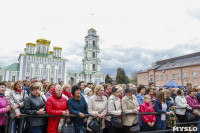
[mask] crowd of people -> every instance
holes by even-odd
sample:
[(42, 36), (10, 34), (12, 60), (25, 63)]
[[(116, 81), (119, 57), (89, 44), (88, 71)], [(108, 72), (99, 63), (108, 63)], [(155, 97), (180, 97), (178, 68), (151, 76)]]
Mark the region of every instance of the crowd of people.
[[(97, 85), (90, 83), (86, 84), (82, 81), (76, 85), (68, 84), (64, 84), (62, 81), (58, 84), (52, 83), (48, 83), (46, 79), (39, 81), (35, 79), (26, 79), (24, 82), (19, 80), (13, 83), (9, 81), (7, 82), (0, 82), (0, 114), (6, 114), (15, 119), (11, 122), (11, 133), (14, 133), (22, 131), (25, 133), (54, 133), (61, 132), (62, 128), (61, 127), (67, 123), (73, 125), (75, 133), (93, 133), (97, 132), (110, 133), (127, 133), (133, 131), (149, 131), (170, 129), (176, 126), (176, 122), (182, 123), (190, 121), (200, 121), (200, 87), (194, 88), (193, 89), (192, 84), (188, 83), (185, 88), (177, 88), (155, 87), (154, 83), (150, 81), (149, 86), (140, 85), (136, 86), (132, 84), (120, 84), (114, 85), (109, 83)], [(0, 132), (3, 133), (5, 130), (6, 120), (6, 116), (0, 116)], [(42, 115), (45, 114), (61, 116), (66, 116), (64, 117), (55, 117), (51, 116), (47, 118), (43, 117), (35, 117), (35, 115)], [(28, 117), (24, 118), (20, 117), (22, 114), (33, 115), (33, 117)], [(138, 113), (150, 113), (153, 112), (158, 112), (158, 114), (153, 114), (138, 115)], [(189, 126), (195, 126), (200, 130), (200, 124), (186, 125)], [(74, 114), (78, 117), (66, 117), (70, 114)], [(131, 115), (122, 115), (122, 114), (135, 113)], [(96, 131), (96, 127), (100, 127), (98, 131)], [(88, 113), (90, 117), (86, 117)], [(94, 128), (94, 124), (97, 126)]]

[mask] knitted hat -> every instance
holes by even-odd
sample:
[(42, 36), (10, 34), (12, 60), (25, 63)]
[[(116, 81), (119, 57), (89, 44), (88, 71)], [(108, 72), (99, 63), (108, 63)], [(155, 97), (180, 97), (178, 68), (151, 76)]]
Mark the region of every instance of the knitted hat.
[(87, 86), (84, 90), (84, 92), (86, 95), (91, 91), (93, 91), (89, 88)]
[(125, 93), (132, 92), (133, 92), (133, 90), (127, 87), (125, 90)]

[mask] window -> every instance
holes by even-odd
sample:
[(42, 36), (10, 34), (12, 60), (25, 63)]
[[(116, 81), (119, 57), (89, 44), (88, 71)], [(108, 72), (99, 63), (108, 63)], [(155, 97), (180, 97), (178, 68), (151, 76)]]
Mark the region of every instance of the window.
[(181, 79), (181, 73), (178, 73), (178, 79)]
[(175, 74), (172, 74), (172, 79), (175, 79)]
[(27, 64), (26, 71), (29, 72), (30, 72), (30, 64)]
[(153, 75), (150, 75), (150, 81), (153, 82)]
[(159, 81), (159, 75), (157, 75), (157, 81)]
[(147, 76), (145, 76), (145, 81), (147, 81)]
[(12, 82), (15, 82), (15, 76), (12, 76)]
[(95, 58), (95, 52), (93, 52), (93, 58)]
[(168, 74), (165, 75), (165, 80), (168, 81)]
[(93, 41), (93, 47), (95, 47), (95, 41)]
[(46, 73), (47, 68), (45, 64), (43, 68), (43, 73)]
[(163, 75), (161, 75), (161, 81), (163, 81)]
[(53, 82), (53, 78), (51, 78), (51, 82)]
[(186, 72), (182, 75), (184, 75), (184, 79), (188, 78), (187, 77), (187, 73)]
[(141, 82), (143, 79), (142, 75), (140, 78)]
[(54, 74), (54, 67), (52, 65), (51, 70), (51, 74)]
[(2, 81), (2, 76), (0, 76), (0, 81)]
[(197, 72), (193, 72), (193, 78), (197, 78)]
[(93, 71), (95, 71), (96, 70), (95, 65), (94, 63), (93, 65)]
[(58, 83), (60, 83), (61, 79), (59, 77), (58, 79)]
[(58, 74), (61, 74), (62, 72), (61, 66), (60, 68), (59, 66)]
[(38, 72), (38, 65), (36, 63), (35, 68), (35, 72)]

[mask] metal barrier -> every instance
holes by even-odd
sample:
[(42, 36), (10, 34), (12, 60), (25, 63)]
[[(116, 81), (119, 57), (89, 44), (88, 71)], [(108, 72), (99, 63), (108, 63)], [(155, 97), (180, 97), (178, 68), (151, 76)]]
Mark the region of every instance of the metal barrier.
[[(51, 117), (77, 117), (76, 115), (70, 114), (67, 116), (60, 115), (62, 116), (54, 115), (50, 115), (46, 114), (42, 115), (31, 115), (21, 114), (21, 116), (19, 118), (37, 117), (48, 117), (46, 118)], [(139, 114), (133, 113), (124, 113), (120, 115), (114, 115), (108, 114), (105, 116), (120, 116), (135, 115), (145, 115), (160, 114), (164, 114), (166, 113), (152, 112), (149, 112), (145, 113), (137, 113)], [(10, 118), (10, 122), (9, 120), (9, 116), (8, 118), (7, 114), (0, 114), (6, 116), (7, 120), (6, 121), (6, 128), (5, 133), (10, 133), (11, 131), (11, 125), (14, 119), (18, 117), (16, 117)], [(162, 130), (152, 131), (148, 131), (148, 133), (153, 133), (168, 132), (172, 131), (172, 129), (168, 129), (166, 130)], [(200, 121), (193, 121), (195, 122), (180, 123), (176, 123), (176, 125), (182, 125), (193, 124), (200, 123)], [(85, 117), (88, 117), (92, 115), (86, 114), (85, 113)], [(178, 109), (187, 109), (185, 108), (175, 108)], [(141, 132), (139, 133), (143, 133), (145, 132)], [(22, 127), (24, 124), (23, 122)], [(19, 132), (22, 133), (22, 131)], [(9, 126), (9, 130), (8, 128)]]

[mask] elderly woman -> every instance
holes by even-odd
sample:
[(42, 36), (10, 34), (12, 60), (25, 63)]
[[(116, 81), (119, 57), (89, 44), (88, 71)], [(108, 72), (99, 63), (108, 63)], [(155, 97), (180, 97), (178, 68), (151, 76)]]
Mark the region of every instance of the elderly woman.
[(85, 97), (84, 95), (87, 105), (88, 103), (90, 98), (93, 94), (93, 93), (92, 89), (91, 89), (87, 87), (84, 89)]
[(10, 101), (12, 109), (10, 112), (10, 116), (12, 117), (17, 116), (17, 118), (16, 118), (12, 121), (11, 128), (11, 133), (16, 133), (16, 126), (17, 128), (19, 133), (22, 129), (20, 128), (22, 127), (21, 124), (23, 124), (24, 119), (20, 118), (19, 118), (22, 112), (21, 111), (25, 109), (23, 109), (24, 105), (24, 101), (28, 96), (27, 91), (23, 90), (22, 89), (22, 82), (19, 80), (14, 83), (14, 88), (13, 86), (14, 91), (11, 92), (10, 97)]
[(79, 117), (77, 117), (71, 118), (72, 123), (73, 122), (75, 129), (75, 133), (80, 133), (80, 131), (83, 127), (85, 122), (86, 124), (87, 120), (87, 117), (86, 119), (85, 114), (88, 114), (87, 110), (88, 108), (87, 104), (84, 97), (81, 94), (81, 88), (77, 85), (76, 85), (72, 87), (72, 95), (73, 97), (68, 100), (68, 103), (69, 111), (73, 114), (77, 116)]
[[(193, 89), (189, 89), (187, 92), (187, 94), (186, 99), (189, 106), (193, 108), (193, 111), (195, 109), (199, 109), (200, 107), (200, 103), (195, 95), (195, 91)], [(200, 117), (198, 114), (196, 117), (196, 121), (200, 121)], [(199, 123), (195, 126), (197, 126), (199, 132), (200, 130), (200, 123)]]
[[(177, 89), (177, 95), (175, 99), (175, 103), (177, 108), (186, 108), (190, 106), (188, 105), (185, 97), (184, 94), (183, 90), (179, 89), (178, 91)], [(186, 122), (185, 115), (186, 109), (176, 109), (175, 112), (176, 112), (176, 116), (177, 116), (180, 123)]]
[[(97, 85), (94, 90), (94, 95), (90, 99), (88, 105), (88, 113), (93, 116), (90, 116), (88, 119), (88, 123), (86, 124), (89, 124), (93, 118), (97, 118), (98, 121), (100, 117), (101, 119), (102, 117), (102, 126), (99, 128), (104, 129), (105, 127), (105, 119), (104, 119), (107, 112), (107, 97), (103, 96), (104, 90), (103, 86), (99, 85)], [(92, 133), (95, 131), (92, 131), (89, 127), (87, 128), (90, 133)]]
[[(108, 113), (114, 115), (121, 115), (122, 111), (121, 109), (121, 105), (119, 95), (120, 97), (120, 92), (119, 88), (113, 88), (111, 92), (112, 92), (112, 93), (108, 100)], [(114, 127), (112, 127), (111, 120), (112, 116), (107, 116), (106, 119), (106, 123), (109, 123), (107, 124), (106, 124), (108, 132), (111, 133), (116, 133), (118, 130), (118, 128)]]
[[(8, 112), (11, 108), (9, 104), (6, 99), (5, 92), (6, 88), (6, 84), (4, 82), (0, 82), (0, 102), (1, 100), (0, 105), (0, 114), (7, 114)], [(0, 132), (3, 133), (5, 132), (6, 118), (5, 116), (0, 116)]]
[[(126, 88), (125, 91), (125, 95), (122, 100), (122, 109), (123, 113), (135, 113), (137, 114), (139, 110), (139, 105), (136, 98), (133, 94), (133, 90), (129, 88)], [(137, 124), (139, 120), (137, 115), (126, 115), (128, 116), (123, 116), (123, 123), (124, 129), (124, 133), (128, 133), (130, 128), (130, 127), (135, 126), (137, 125), (135, 124)]]
[(65, 84), (62, 88), (63, 88), (63, 92), (62, 96), (66, 98), (67, 100), (71, 98), (72, 97), (71, 92), (71, 86), (69, 84)]
[[(40, 95), (41, 91), (41, 87), (36, 83), (35, 83), (30, 86), (30, 93), (29, 98), (28, 96), (25, 100), (24, 106), (25, 112), (25, 114), (32, 115), (40, 115), (45, 114), (45, 105), (46, 103), (44, 99)], [(36, 117), (28, 117), (29, 129), (28, 129), (29, 131), (27, 132), (32, 133), (42, 133), (42, 129), (41, 127), (44, 123), (42, 118)]]
[[(57, 86), (52, 88), (51, 91), (52, 97), (48, 98), (46, 104), (46, 109), (48, 114), (51, 115), (66, 115), (66, 117), (69, 113), (68, 109), (67, 102), (66, 98), (62, 97), (62, 90), (61, 86), (57, 85)], [(58, 125), (60, 121), (61, 117), (49, 117), (48, 122), (47, 132), (50, 133), (57, 133)]]

